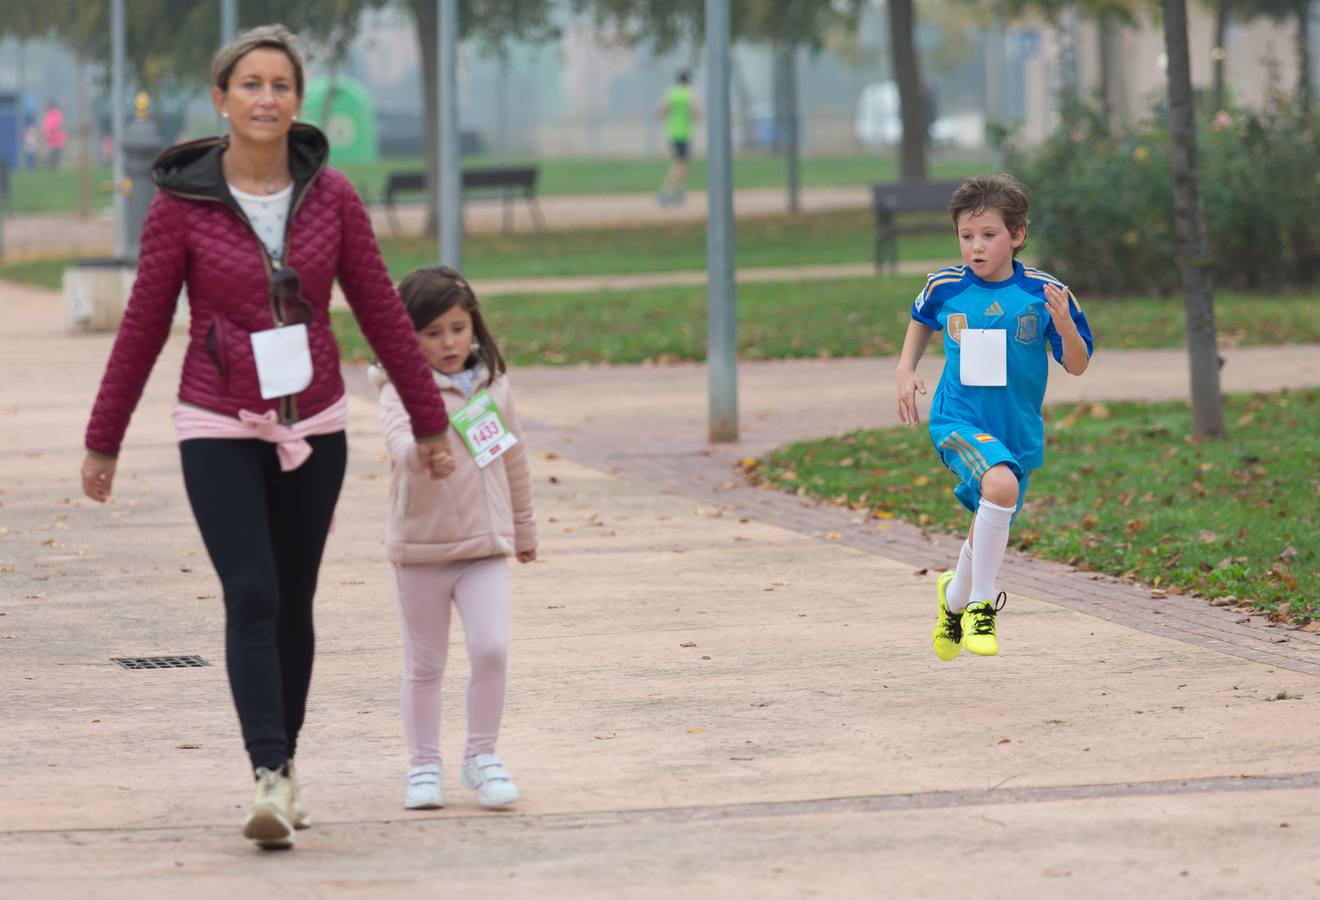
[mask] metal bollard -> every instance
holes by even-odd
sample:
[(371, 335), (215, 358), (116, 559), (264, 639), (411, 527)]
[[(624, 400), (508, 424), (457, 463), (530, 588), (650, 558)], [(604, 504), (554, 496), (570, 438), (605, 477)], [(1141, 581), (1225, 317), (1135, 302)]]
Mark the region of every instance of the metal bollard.
[(126, 234), (125, 247), (125, 262), (130, 265), (136, 265), (140, 248), (140, 237), (146, 214), (155, 193), (155, 187), (150, 176), (152, 164), (163, 149), (159, 131), (154, 121), (148, 117), (150, 99), (144, 91), (136, 96), (136, 119), (125, 128), (123, 149), (125, 184), (124, 213)]

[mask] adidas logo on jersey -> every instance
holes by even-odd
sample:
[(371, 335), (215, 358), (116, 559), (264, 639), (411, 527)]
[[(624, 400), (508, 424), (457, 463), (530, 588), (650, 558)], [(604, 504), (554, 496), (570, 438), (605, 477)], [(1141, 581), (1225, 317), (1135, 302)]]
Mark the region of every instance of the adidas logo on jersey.
[(1000, 316), (1004, 315), (1004, 311), (998, 301), (994, 301), (984, 312), (984, 315), (989, 316)]

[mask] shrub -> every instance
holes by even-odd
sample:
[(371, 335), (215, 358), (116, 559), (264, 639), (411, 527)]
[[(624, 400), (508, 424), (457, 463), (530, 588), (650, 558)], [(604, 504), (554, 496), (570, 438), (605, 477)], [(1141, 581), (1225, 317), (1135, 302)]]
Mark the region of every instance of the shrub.
[[(1095, 110), (1080, 104), (1068, 108), (1061, 125), (1039, 149), (1010, 153), (1010, 163), (1032, 189), (1031, 250), (1043, 267), (1059, 275), (1083, 293), (1173, 293), (1179, 287), (1166, 111), (1156, 110), (1144, 124), (1125, 132), (1112, 133)], [(1198, 128), (1199, 173), (1214, 284), (1218, 287), (1277, 290), (1314, 284), (1320, 275), (1320, 129), (1281, 97), (1264, 110), (1221, 112)]]

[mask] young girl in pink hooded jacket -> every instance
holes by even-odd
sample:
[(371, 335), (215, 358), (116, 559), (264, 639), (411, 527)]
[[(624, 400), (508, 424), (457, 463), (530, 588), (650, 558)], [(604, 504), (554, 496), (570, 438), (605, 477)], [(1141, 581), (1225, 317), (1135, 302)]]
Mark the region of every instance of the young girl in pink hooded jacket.
[(495, 749), (505, 696), (510, 600), (507, 555), (526, 563), (536, 560), (536, 537), (529, 470), (504, 362), (469, 285), (456, 270), (442, 266), (417, 270), (402, 281), (399, 290), (456, 432), (453, 475), (434, 481), (418, 456), (408, 413), (384, 369), (373, 368), (370, 376), (380, 391), (380, 417), (391, 460), (390, 513), (386, 540), (403, 621), (405, 666), (401, 690), (402, 710), (411, 759), (405, 795), (407, 809), (435, 809), (443, 806), (440, 750), (441, 680), (446, 660), (451, 607), (456, 606), (462, 619), (471, 669), (467, 695), (468, 733), (461, 775), (463, 785), (476, 790), (482, 807), (505, 807), (518, 800), (518, 791)]

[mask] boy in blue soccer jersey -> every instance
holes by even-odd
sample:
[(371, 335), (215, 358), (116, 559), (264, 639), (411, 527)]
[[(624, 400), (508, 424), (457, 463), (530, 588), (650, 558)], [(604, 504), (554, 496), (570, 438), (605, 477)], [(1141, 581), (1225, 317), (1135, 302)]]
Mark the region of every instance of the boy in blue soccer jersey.
[(937, 620), (933, 635), (934, 652), (943, 660), (953, 660), (963, 648), (982, 657), (999, 653), (995, 617), (1007, 599), (994, 585), (1008, 542), (1010, 523), (1022, 506), (1031, 473), (1044, 463), (1044, 429), (1041, 411), (1048, 375), (1049, 353), (1073, 376), (1084, 373), (1094, 348), (1088, 321), (1066, 287), (1052, 276), (1017, 262), (1015, 256), (1025, 246), (1029, 204), (1026, 189), (1008, 174), (969, 177), (953, 194), (949, 204), (964, 263), (932, 273), (915, 301), (898, 368), (898, 413), (905, 425), (919, 423), (915, 394), (927, 392), (915, 369), (934, 332), (944, 330), (945, 366), (931, 403), (929, 432), (942, 461), (960, 480), (953, 493), (975, 515), (954, 571), (942, 574), (937, 583)]

